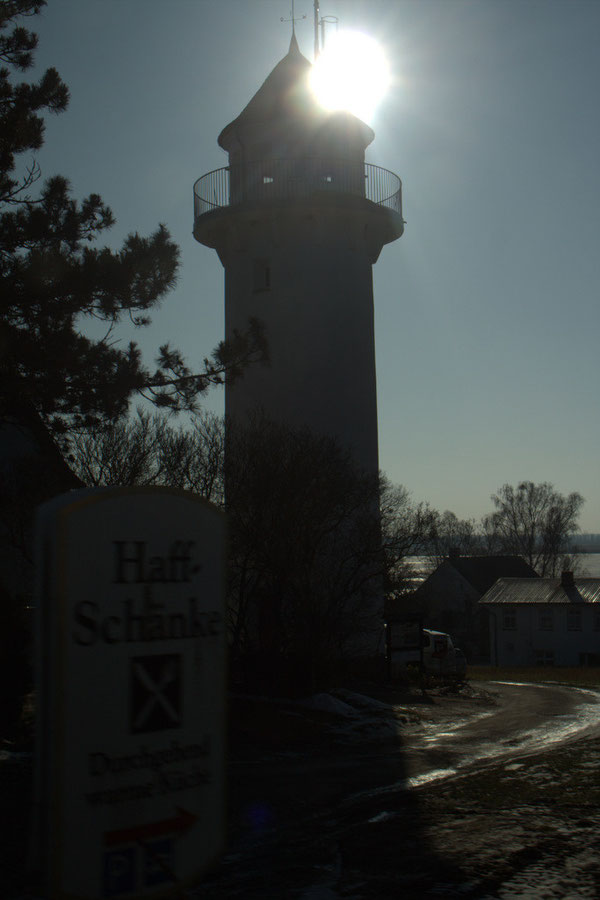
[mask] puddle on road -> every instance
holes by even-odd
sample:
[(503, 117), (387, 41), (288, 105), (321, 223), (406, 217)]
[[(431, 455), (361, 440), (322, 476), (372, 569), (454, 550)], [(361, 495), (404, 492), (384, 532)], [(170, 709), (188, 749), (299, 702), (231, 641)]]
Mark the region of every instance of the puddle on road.
[(446, 727), (444, 731), (439, 731), (439, 725), (436, 721), (427, 723), (423, 727), (421, 733), (424, 741), (428, 743), (437, 741), (442, 738), (455, 737), (458, 732), (468, 725), (472, 725), (486, 718), (493, 716), (497, 714), (497, 710), (493, 709), (478, 714), (473, 716), (468, 716), (458, 720), (454, 726), (450, 727)]

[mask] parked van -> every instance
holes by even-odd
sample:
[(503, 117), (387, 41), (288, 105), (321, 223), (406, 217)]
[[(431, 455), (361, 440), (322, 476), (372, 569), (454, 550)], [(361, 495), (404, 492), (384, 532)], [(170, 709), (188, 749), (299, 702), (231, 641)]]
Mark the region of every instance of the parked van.
[(449, 634), (424, 628), (422, 632), (423, 648), (423, 665), (425, 673), (440, 676), (464, 678), (466, 667), (466, 660), (462, 651), (454, 647), (452, 639)]

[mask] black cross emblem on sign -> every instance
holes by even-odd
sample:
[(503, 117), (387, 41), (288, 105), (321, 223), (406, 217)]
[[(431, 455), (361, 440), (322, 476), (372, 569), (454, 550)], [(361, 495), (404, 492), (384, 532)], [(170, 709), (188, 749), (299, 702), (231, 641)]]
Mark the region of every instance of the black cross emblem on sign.
[(182, 692), (182, 657), (178, 653), (152, 656), (130, 658), (130, 724), (132, 733), (143, 733), (181, 727), (181, 720), (182, 706), (181, 700)]

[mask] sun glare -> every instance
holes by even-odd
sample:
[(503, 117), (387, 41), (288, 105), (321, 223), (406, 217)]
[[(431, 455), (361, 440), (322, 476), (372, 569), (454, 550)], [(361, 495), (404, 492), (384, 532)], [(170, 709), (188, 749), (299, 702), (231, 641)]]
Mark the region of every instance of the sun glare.
[(331, 110), (348, 110), (364, 121), (370, 122), (377, 106), (385, 94), (390, 82), (390, 72), (383, 50), (374, 39), (360, 32), (339, 32), (329, 38), (325, 48), (316, 61), (311, 72), (311, 87), (320, 104)]

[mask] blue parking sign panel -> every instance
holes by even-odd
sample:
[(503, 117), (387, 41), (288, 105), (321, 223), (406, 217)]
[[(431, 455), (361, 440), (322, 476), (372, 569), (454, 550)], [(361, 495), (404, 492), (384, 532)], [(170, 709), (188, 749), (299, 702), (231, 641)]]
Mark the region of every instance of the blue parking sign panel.
[(124, 894), (133, 892), (135, 888), (135, 876), (136, 848), (128, 848), (124, 849), (109, 851), (104, 854), (103, 885), (103, 897), (117, 897)]

